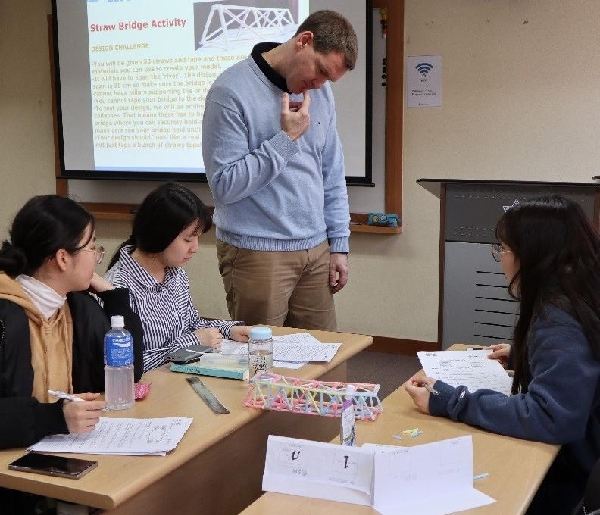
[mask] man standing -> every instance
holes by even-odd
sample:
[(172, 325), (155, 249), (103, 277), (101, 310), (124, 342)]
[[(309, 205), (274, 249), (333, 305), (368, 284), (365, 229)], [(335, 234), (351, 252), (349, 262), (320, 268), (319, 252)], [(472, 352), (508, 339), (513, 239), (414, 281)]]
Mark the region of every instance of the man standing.
[(250, 57), (224, 71), (216, 80), (207, 95), (203, 123), (203, 154), (208, 181), (214, 198), (218, 261), (226, 292), (230, 316), (251, 325), (257, 323), (313, 329), (336, 330), (336, 320), (333, 294), (342, 289), (348, 280), (349, 210), (342, 150), (337, 132), (334, 100), (329, 81), (336, 81), (355, 66), (358, 45), (355, 32), (347, 19), (334, 11), (316, 11), (302, 23), (293, 37), (284, 43), (261, 43), (255, 46)]

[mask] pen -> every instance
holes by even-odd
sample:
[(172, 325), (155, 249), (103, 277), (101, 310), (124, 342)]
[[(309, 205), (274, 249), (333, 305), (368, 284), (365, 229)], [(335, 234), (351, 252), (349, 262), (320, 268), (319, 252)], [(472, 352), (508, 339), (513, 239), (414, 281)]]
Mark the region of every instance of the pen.
[(75, 402), (80, 402), (84, 400), (82, 398), (61, 391), (51, 390), (49, 388), (48, 392), (49, 394), (61, 399), (64, 399)]
[(424, 387), (429, 393), (437, 396), (438, 394), (439, 396), (439, 392), (428, 384), (429, 383), (421, 383), (420, 386)]

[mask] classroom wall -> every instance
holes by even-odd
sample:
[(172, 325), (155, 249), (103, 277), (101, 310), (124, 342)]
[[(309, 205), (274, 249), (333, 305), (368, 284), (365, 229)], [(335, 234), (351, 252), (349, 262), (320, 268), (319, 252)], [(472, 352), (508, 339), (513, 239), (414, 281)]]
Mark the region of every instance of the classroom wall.
[[(600, 19), (600, 2), (589, 0), (452, 0), (406, 0), (406, 55), (439, 54), (443, 56), (443, 108), (405, 110), (403, 213), (403, 234), (388, 236), (354, 234), (351, 240), (351, 273), (349, 285), (337, 296), (339, 330), (427, 341), (437, 340), (439, 200), (415, 183), (419, 177), (588, 181), (597, 172), (600, 96), (596, 93), (600, 70), (600, 59), (596, 51), (600, 37), (595, 21)], [(46, 26), (46, 16), (50, 11), (50, 0), (0, 0), (0, 170), (3, 186), (0, 195), (0, 236), (6, 237), (6, 227), (14, 213), (31, 194), (54, 193), (54, 155)], [(203, 315), (226, 318), (227, 314), (215, 253), (213, 232), (202, 237), (199, 253), (188, 267), (194, 297)], [(111, 250), (130, 233), (127, 222), (100, 222), (97, 228), (99, 240)]]
[(0, 0), (0, 175), (1, 179), (0, 200), (0, 235), (4, 238), (6, 226), (17, 210), (32, 194), (54, 192), (54, 148), (51, 109), (51, 98), (46, 21), (47, 14), (50, 10), (50, 2), (46, 0), (27, 1), (9, 0)]

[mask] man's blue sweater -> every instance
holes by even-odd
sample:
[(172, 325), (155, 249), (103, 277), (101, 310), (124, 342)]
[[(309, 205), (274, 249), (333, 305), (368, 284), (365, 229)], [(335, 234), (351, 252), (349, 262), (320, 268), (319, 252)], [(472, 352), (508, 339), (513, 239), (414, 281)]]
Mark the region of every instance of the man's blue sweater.
[[(253, 59), (249, 58), (225, 70), (213, 84), (207, 96), (203, 121), (203, 154), (208, 181), (214, 198), (216, 233), (218, 238), (237, 247), (267, 251), (291, 251), (311, 248), (328, 239), (333, 252), (349, 252), (349, 212), (342, 150), (336, 128), (336, 117), (332, 90), (328, 83), (318, 90), (311, 90), (310, 128), (294, 143), (281, 129), (282, 91), (267, 78)], [(291, 95), (291, 100), (300, 101), (303, 96)]]

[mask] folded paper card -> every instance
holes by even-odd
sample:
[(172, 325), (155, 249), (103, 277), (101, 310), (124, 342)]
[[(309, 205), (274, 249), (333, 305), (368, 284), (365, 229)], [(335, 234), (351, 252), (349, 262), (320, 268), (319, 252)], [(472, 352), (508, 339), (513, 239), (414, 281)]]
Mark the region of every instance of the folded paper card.
[(371, 506), (383, 515), (444, 515), (493, 503), (494, 499), (473, 488), (473, 456), (472, 437), (468, 436), (408, 447), (366, 444), (362, 447), (353, 447), (273, 436), (269, 436), (262, 490)]
[(263, 490), (352, 503), (367, 506), (371, 504), (371, 489), (373, 458), (372, 450), (270, 435), (268, 439), (266, 460), (262, 486)]
[(396, 515), (400, 513), (404, 515), (444, 515), (493, 503), (495, 500), (473, 488), (473, 448), (471, 435), (408, 447), (392, 446), (370, 446), (374, 451), (373, 507), (383, 515)]

